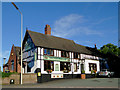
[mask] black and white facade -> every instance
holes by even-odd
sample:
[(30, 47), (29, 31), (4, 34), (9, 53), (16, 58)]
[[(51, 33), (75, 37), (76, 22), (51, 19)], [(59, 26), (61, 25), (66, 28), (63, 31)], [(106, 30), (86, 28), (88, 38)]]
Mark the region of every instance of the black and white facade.
[[(91, 74), (91, 70), (101, 71), (100, 70), (100, 64), (99, 60), (100, 58), (89, 53), (85, 52), (84, 52), (85, 47), (83, 46), (79, 46), (72, 41), (67, 40), (64, 42), (63, 43), (64, 39), (55, 37), (54, 38), (51, 36), (34, 32), (27, 30), (26, 33), (23, 43), (23, 61), (25, 65), (24, 69), (24, 73), (34, 73), (38, 72), (35, 70), (39, 69), (40, 71), (40, 76), (49, 78), (53, 79), (54, 78), (62, 78), (76, 77), (80, 76), (81, 72), (81, 70), (85, 70), (86, 75), (87, 74)], [(75, 45), (77, 45), (77, 48), (84, 48), (82, 51), (83, 51), (83, 53), (79, 51), (81, 50), (76, 49)], [(58, 48), (56, 48), (57, 46), (57, 42), (60, 43), (61, 41), (61, 46), (58, 46)], [(50, 42), (47, 43), (48, 38)], [(54, 42), (54, 45), (52, 45), (53, 43), (51, 42)], [(74, 44), (73, 48), (72, 50), (72, 46)], [(67, 48), (65, 51), (65, 47), (67, 47)], [(60, 47), (63, 46), (63, 49)], [(57, 39), (59, 39), (59, 42), (58, 41)], [(53, 38), (51, 40), (51, 37)], [(66, 45), (68, 46), (65, 46)]]

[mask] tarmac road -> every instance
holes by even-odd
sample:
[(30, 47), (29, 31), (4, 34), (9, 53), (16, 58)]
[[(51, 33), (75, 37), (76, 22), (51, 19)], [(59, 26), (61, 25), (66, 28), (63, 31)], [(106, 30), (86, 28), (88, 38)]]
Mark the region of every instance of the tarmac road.
[(30, 84), (16, 85), (2, 85), (2, 88), (118, 88), (118, 78), (97, 78), (83, 79), (85, 80), (81, 79), (75, 78), (77, 79), (64, 79), (52, 81), (42, 83)]

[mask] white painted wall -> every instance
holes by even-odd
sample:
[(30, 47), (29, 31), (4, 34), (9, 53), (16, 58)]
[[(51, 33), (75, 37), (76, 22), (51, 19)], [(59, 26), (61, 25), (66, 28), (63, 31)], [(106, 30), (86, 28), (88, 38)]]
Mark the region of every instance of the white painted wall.
[(61, 57), (61, 51), (59, 51), (59, 57)]
[(81, 59), (95, 59), (99, 60), (99, 57), (90, 55), (82, 54), (81, 55)]
[(54, 56), (56, 56), (56, 50), (54, 50)]
[(40, 54), (40, 47), (38, 47), (38, 54)]
[(98, 60), (91, 60), (85, 59), (84, 70), (85, 68), (85, 73), (87, 74), (91, 74), (91, 71), (89, 71), (89, 63), (96, 63), (97, 65), (97, 71), (100, 71), (100, 65), (99, 67), (100, 64)]
[(34, 60), (34, 65), (31, 69), (31, 73), (34, 73), (37, 67), (37, 62), (39, 60), (36, 60), (35, 62)]

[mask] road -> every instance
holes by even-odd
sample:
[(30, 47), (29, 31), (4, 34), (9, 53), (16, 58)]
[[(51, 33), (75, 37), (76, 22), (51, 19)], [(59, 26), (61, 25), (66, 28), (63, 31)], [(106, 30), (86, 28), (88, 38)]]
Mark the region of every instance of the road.
[(75, 78), (77, 79), (64, 79), (52, 81), (42, 83), (30, 84), (16, 85), (2, 85), (2, 88), (118, 88), (118, 78), (98, 78), (84, 79), (85, 80), (81, 79)]

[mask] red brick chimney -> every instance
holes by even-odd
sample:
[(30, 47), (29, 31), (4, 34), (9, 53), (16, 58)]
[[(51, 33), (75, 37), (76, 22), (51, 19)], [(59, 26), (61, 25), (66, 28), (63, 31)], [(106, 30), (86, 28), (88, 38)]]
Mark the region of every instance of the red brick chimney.
[(95, 45), (95, 49), (97, 49), (96, 43)]
[(51, 35), (51, 29), (50, 25), (47, 24), (45, 28), (45, 34), (47, 35)]

